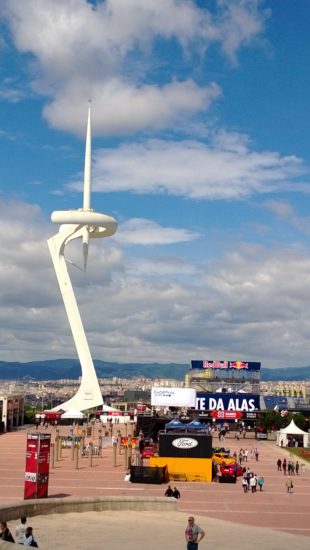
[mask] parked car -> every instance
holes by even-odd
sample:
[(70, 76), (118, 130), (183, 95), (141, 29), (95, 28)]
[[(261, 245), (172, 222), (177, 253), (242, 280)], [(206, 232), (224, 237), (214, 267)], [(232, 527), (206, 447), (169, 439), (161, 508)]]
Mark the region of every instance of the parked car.
[(145, 446), (141, 454), (142, 459), (144, 459), (148, 458), (153, 457), (156, 451), (156, 450), (154, 446)]
[(226, 475), (240, 477), (243, 475), (243, 469), (237, 462), (229, 464), (224, 464), (220, 466), (221, 473), (222, 475)]
[(236, 459), (233, 457), (232, 457), (227, 453), (219, 452), (221, 453), (213, 453), (212, 458), (216, 463), (220, 465), (225, 464), (229, 464), (236, 463)]

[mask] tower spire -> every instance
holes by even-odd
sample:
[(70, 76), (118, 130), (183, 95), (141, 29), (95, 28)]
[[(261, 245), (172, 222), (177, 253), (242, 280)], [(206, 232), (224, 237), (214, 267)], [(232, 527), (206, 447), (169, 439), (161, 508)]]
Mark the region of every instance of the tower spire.
[(91, 211), (90, 200), (91, 174), (91, 101), (89, 100), (88, 116), (86, 137), (85, 154), (84, 177), (84, 182), (83, 205), (83, 211)]

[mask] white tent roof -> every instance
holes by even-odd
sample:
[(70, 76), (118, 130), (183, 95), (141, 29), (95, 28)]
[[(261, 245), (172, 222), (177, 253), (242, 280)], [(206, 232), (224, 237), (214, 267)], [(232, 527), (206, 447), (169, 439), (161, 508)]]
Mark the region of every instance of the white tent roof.
[(120, 412), (119, 409), (114, 408), (104, 404), (102, 406), (102, 412)]
[(291, 435), (298, 434), (304, 434), (308, 433), (304, 431), (297, 427), (293, 419), (292, 419), (290, 423), (287, 427), (280, 430), (279, 432), (282, 434), (287, 434)]
[(85, 415), (81, 412), (73, 407), (67, 411), (63, 414), (62, 413), (61, 418), (68, 419), (78, 419), (85, 418)]

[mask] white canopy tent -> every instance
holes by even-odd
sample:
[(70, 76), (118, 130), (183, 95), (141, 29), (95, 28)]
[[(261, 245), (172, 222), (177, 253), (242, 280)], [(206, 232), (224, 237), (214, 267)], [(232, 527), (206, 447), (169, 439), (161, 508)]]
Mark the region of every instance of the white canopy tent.
[(77, 409), (73, 407), (61, 415), (61, 419), (81, 419), (86, 418), (86, 415)]
[(284, 447), (288, 446), (288, 443), (294, 439), (298, 442), (302, 442), (302, 447), (309, 447), (309, 434), (297, 427), (293, 419), (292, 419), (290, 423), (287, 427), (282, 429), (277, 432), (277, 445)]

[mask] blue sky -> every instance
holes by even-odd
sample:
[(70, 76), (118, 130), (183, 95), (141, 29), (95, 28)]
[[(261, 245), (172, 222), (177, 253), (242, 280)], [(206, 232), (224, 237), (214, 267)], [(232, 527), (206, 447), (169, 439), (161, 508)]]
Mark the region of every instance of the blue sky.
[[(93, 159), (92, 176), (92, 208), (117, 218), (119, 226), (116, 236), (92, 245), (87, 273), (70, 268), (93, 358), (123, 362), (188, 362), (193, 359), (261, 361), (264, 368), (305, 366), (309, 364), (310, 303), (309, 204), (310, 37), (308, 30), (310, 2), (242, 0), (110, 0), (103, 2), (79, 0), (2, 0), (0, 7), (0, 63), (1, 261), (0, 359), (22, 361), (75, 356), (75, 350), (45, 241), (58, 230), (50, 221), (51, 211), (81, 208), (85, 137), (88, 99), (92, 98)], [(79, 258), (80, 250), (72, 248), (72, 259)]]

